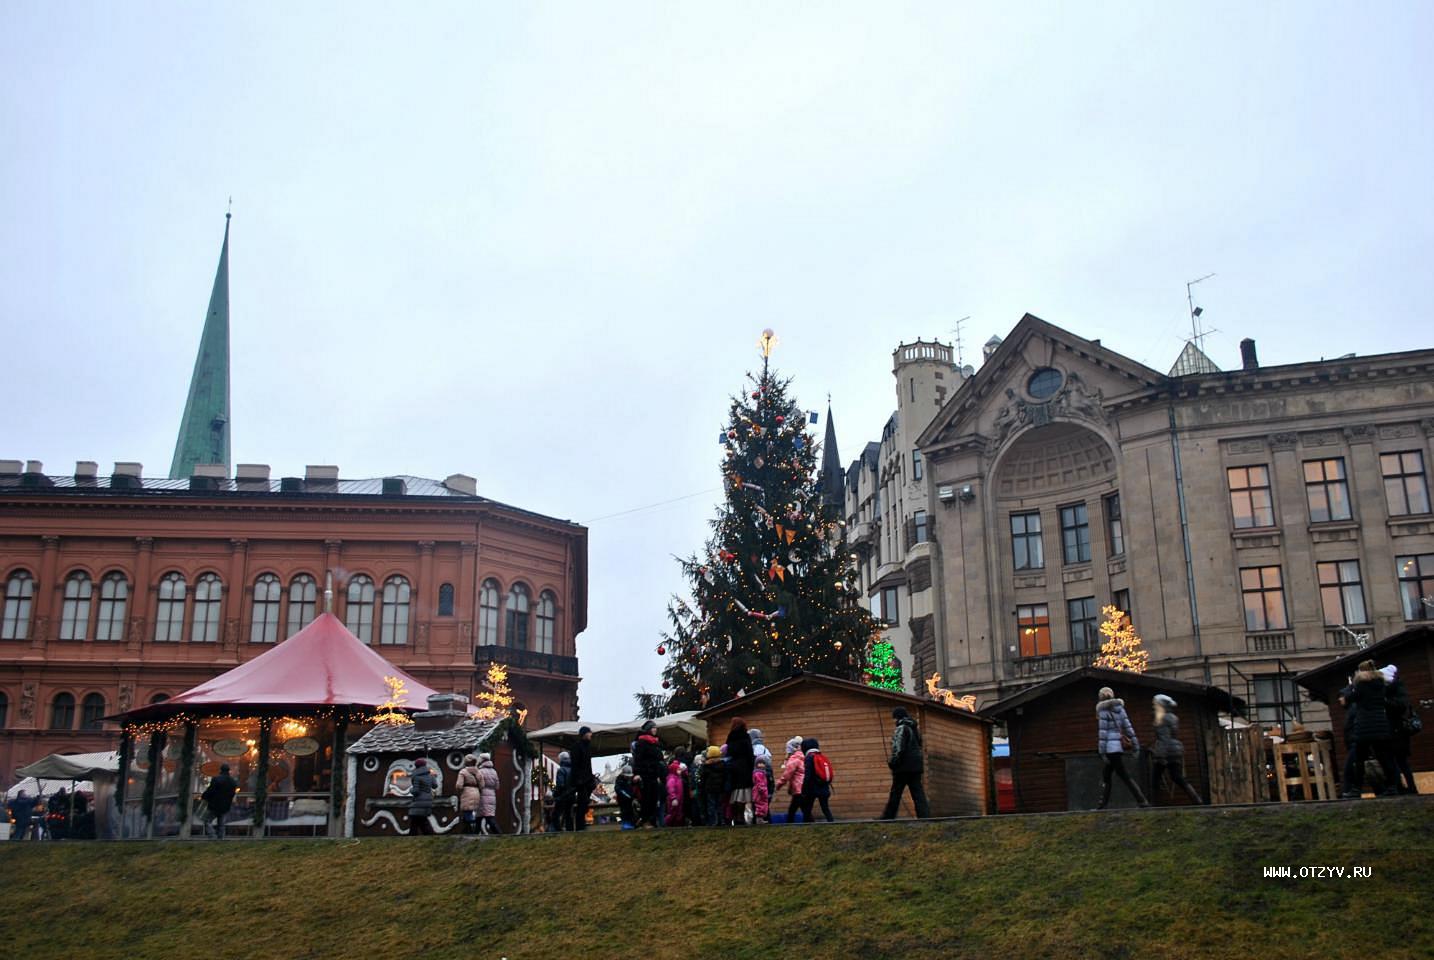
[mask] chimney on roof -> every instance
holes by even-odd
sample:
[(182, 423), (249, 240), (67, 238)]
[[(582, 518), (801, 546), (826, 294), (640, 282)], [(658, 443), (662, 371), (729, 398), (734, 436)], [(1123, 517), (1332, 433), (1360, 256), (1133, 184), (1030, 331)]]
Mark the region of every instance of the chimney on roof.
[(135, 462), (115, 462), (110, 485), (111, 489), (137, 489), (142, 487), (142, 464)]
[(381, 491), (383, 496), (403, 496), (406, 492), (406, 481), (401, 477), (386, 477), (382, 479)]
[(43, 462), (36, 460), (28, 460), (25, 465), (25, 474), (43, 474)]
[(413, 714), (414, 728), (417, 731), (452, 729), (467, 718), (468, 697), (454, 693), (452, 694), (431, 694), (428, 698), (428, 709)]
[(242, 491), (268, 492), (269, 488), (270, 466), (262, 464), (239, 464), (236, 468), (236, 487)]
[(212, 464), (196, 463), (192, 468), (189, 484), (189, 490), (216, 490), (220, 488), (221, 482), (227, 479), (228, 470), (226, 464)]
[(54, 485), (43, 472), (43, 462), (36, 460), (30, 460), (25, 463), (25, 472), (21, 479), (21, 485), (25, 487), (46, 487)]
[(475, 478), (460, 473), (448, 476), (443, 482), (443, 486), (453, 492), (469, 496), (477, 496), (477, 482)]
[(1255, 370), (1259, 369), (1259, 363), (1256, 350), (1256, 343), (1254, 339), (1246, 338), (1240, 342), (1240, 348), (1242, 360), (1242, 368), (1245, 370)]
[(306, 491), (331, 492), (336, 492), (339, 475), (339, 468), (335, 465), (307, 465), (306, 469), (304, 486)]
[(94, 461), (77, 461), (74, 473), (74, 479), (77, 481), (94, 481), (98, 475), (98, 463)]
[(23, 467), (23, 462), (18, 460), (0, 460), (0, 476), (7, 477), (17, 477), (21, 475)]

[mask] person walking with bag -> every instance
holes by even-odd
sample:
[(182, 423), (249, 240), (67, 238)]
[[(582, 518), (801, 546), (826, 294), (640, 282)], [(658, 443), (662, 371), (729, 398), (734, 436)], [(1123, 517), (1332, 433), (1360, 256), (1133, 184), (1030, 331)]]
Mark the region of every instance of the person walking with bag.
[(813, 807), (815, 803), (820, 802), (824, 817), (829, 822), (834, 822), (828, 802), (832, 792), (831, 783), (834, 776), (832, 766), (828, 758), (821, 752), (819, 742), (814, 738), (807, 738), (802, 743), (805, 767), (802, 784), (802, 815), (805, 823), (813, 823)]
[(1140, 807), (1148, 807), (1149, 803), (1124, 766), (1124, 754), (1127, 749), (1138, 753), (1139, 742), (1121, 699), (1115, 697), (1111, 687), (1103, 687), (1099, 692), (1099, 701), (1097, 706), (1098, 728), (1098, 750), (1104, 761), (1102, 772), (1102, 797), (1096, 809), (1105, 809), (1110, 799), (1113, 775), (1118, 776), (1133, 795)]
[(889, 797), (880, 819), (887, 820), (894, 819), (898, 812), (903, 790), (909, 790), (918, 820), (931, 817), (929, 807), (922, 783), (924, 760), (921, 738), (916, 722), (904, 707), (898, 706), (891, 711), (896, 723), (891, 742), (891, 752), (888, 761), (892, 779)]
[(1203, 801), (1196, 790), (1183, 778), (1183, 745), (1179, 737), (1178, 716), (1173, 712), (1177, 702), (1167, 695), (1159, 694), (1153, 698), (1155, 725), (1155, 743), (1153, 747), (1152, 794), (1157, 793), (1163, 772), (1169, 774), (1172, 784), (1182, 789), (1194, 804), (1203, 805)]

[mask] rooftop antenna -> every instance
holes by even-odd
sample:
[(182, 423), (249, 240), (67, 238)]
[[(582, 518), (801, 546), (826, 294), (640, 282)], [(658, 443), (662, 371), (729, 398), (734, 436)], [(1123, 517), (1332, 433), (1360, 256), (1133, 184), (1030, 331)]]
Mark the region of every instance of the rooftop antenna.
[(1187, 282), (1187, 301), (1191, 323), (1191, 335), (1189, 339), (1203, 354), (1204, 350), (1204, 340), (1210, 333), (1219, 332), (1213, 329), (1205, 330), (1201, 328), (1200, 319), (1204, 309), (1194, 305), (1192, 286), (1217, 275), (1213, 272), (1194, 280)]
[(964, 366), (963, 348), (962, 339), (962, 329), (966, 321), (972, 318), (968, 315), (957, 320), (953, 330), (954, 338), (954, 344), (957, 356), (957, 362), (956, 366), (960, 368)]

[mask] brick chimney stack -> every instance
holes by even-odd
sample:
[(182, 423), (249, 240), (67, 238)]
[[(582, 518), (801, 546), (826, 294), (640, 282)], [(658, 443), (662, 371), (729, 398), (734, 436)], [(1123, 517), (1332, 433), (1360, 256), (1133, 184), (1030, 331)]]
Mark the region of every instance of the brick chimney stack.
[(1260, 367), (1256, 351), (1256, 343), (1254, 339), (1246, 338), (1240, 342), (1240, 348), (1242, 360), (1242, 366), (1244, 370), (1256, 370)]

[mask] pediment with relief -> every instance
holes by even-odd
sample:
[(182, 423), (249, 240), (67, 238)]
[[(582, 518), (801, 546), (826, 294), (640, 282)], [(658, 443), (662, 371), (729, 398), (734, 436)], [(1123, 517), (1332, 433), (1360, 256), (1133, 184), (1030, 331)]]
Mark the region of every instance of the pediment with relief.
[(1111, 400), (1160, 387), (1167, 378), (1154, 370), (1027, 314), (1009, 337), (939, 413), (917, 442), (923, 448), (961, 441), (974, 441), (992, 455), (1011, 437), (1030, 427), (1038, 427), (1061, 421), (1102, 425), (1109, 422)]

